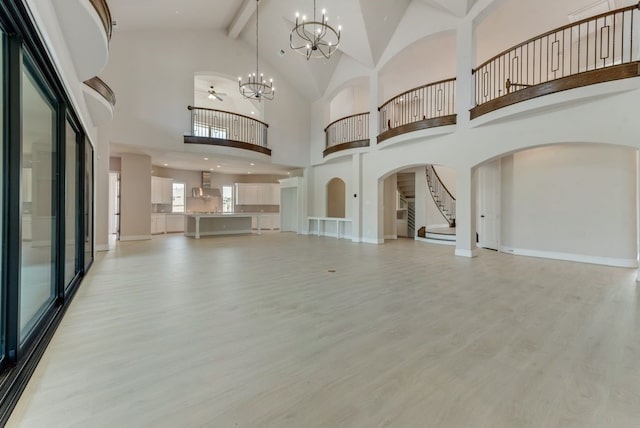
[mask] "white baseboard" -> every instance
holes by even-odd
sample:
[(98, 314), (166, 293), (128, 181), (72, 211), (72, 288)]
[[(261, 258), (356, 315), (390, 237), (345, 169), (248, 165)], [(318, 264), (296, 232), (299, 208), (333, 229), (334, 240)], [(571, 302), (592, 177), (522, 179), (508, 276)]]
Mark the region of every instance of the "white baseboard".
[(104, 244), (102, 245), (96, 245), (95, 247), (95, 251), (99, 252), (103, 252), (111, 250), (108, 244)]
[(389, 235), (385, 235), (384, 238), (385, 240), (389, 239), (387, 240), (396, 240), (398, 239), (398, 235), (396, 234), (391, 235), (391, 234)]
[(542, 258), (583, 263), (602, 265), (615, 267), (634, 268), (638, 268), (638, 261), (635, 259), (628, 259), (614, 258), (557, 252), (543, 251), (537, 250), (519, 249), (506, 246), (500, 246), (500, 251), (505, 253), (523, 256)]
[(457, 256), (471, 258), (477, 257), (477, 250), (456, 249), (455, 251), (455, 255)]
[(454, 246), (456, 245), (456, 241), (439, 240), (426, 238), (418, 237), (413, 238), (417, 241), (422, 242), (435, 244), (442, 245)]
[(134, 241), (151, 240), (153, 236), (149, 235), (142, 235), (134, 236), (136, 235), (126, 236), (120, 235), (119, 241)]

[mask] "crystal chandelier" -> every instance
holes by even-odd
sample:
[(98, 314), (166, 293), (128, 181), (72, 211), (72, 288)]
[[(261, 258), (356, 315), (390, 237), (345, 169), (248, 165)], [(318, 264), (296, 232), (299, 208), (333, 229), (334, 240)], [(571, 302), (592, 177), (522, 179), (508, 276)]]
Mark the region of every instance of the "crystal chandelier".
[(243, 81), (241, 76), (239, 79), (239, 89), (244, 98), (255, 99), (259, 101), (263, 99), (270, 100), (274, 100), (275, 91), (275, 87), (273, 87), (273, 79), (266, 81), (263, 74), (259, 72), (259, 25), (258, 6), (260, 0), (256, 0), (256, 72), (248, 74), (248, 81)]
[(328, 19), (326, 16), (326, 12), (323, 8), (321, 21), (316, 20), (316, 0), (313, 1), (313, 21), (307, 21), (304, 14), (300, 22), (300, 14), (296, 12), (296, 22), (295, 26), (290, 33), (290, 47), (300, 54), (305, 56), (308, 61), (311, 58), (324, 58), (328, 59), (337, 49), (340, 42), (341, 25), (336, 30), (328, 24)]

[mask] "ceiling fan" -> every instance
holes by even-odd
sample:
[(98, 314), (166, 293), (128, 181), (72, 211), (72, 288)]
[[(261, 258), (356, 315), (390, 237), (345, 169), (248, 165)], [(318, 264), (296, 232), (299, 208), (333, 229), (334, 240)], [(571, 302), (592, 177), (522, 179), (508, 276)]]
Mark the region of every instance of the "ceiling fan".
[(216, 92), (214, 88), (214, 86), (210, 86), (209, 90), (207, 91), (208, 93), (207, 98), (211, 100), (214, 100), (225, 101), (220, 97), (228, 95), (225, 93)]

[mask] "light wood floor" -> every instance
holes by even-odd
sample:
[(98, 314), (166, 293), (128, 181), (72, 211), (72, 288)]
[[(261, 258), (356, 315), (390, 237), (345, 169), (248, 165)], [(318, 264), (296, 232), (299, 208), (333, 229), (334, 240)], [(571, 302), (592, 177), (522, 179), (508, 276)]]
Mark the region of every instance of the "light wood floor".
[(208, 238), (197, 241), (178, 236), (155, 237), (153, 241), (120, 243), (115, 251), (101, 254), (68, 312), (11, 419), (8, 426), (37, 427), (579, 427), (640, 427), (640, 324), (638, 290), (631, 270), (513, 256), (486, 251), (477, 260), (453, 257), (453, 248), (401, 240), (376, 246), (335, 239), (268, 233), (261, 236)]

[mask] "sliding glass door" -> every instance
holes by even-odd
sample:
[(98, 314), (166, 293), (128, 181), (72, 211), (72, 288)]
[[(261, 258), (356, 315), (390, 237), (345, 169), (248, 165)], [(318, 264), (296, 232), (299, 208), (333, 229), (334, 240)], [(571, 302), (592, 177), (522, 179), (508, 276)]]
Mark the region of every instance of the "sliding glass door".
[(85, 246), (84, 253), (84, 262), (85, 268), (88, 268), (91, 264), (93, 260), (93, 185), (94, 181), (93, 160), (93, 149), (90, 143), (86, 141), (84, 150), (85, 154), (84, 159), (84, 242)]
[[(5, 92), (4, 94), (5, 80), (5, 31), (0, 27), (0, 288), (0, 332), (5, 332), (5, 324), (4, 320), (5, 316), (5, 304), (6, 288), (4, 267), (5, 249), (6, 240), (5, 235), (5, 196), (4, 192), (5, 184), (5, 177), (8, 171), (5, 167), (4, 138), (5, 133), (4, 122), (6, 111)], [(5, 339), (6, 335), (0, 334), (0, 366), (2, 366), (4, 361), (5, 347)]]
[(78, 204), (80, 180), (80, 137), (75, 128), (67, 118), (65, 133), (65, 240), (64, 284), (67, 289), (70, 286), (81, 268), (79, 261), (79, 250), (78, 239), (81, 234), (78, 234), (80, 220), (78, 208)]
[(55, 235), (56, 213), (54, 204), (56, 192), (56, 109), (40, 79), (34, 72), (28, 61), (24, 61), (22, 71), (22, 154), (21, 211), (22, 223), (20, 289), (20, 342), (25, 340), (54, 299), (55, 293)]

